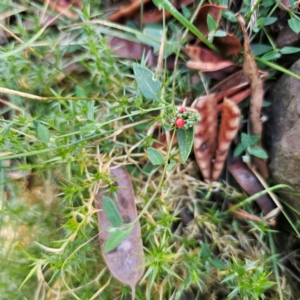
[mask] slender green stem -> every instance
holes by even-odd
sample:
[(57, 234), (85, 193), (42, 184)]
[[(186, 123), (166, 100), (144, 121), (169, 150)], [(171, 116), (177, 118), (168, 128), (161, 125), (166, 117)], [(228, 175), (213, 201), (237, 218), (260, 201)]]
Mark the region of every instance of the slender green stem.
[(271, 191), (282, 188), (291, 188), (290, 186), (283, 184), (278, 184), (278, 185), (271, 187), (255, 194), (251, 196), (237, 204), (228, 209), (228, 212), (234, 211), (235, 210), (240, 207), (241, 207), (246, 204), (253, 201), (263, 195)]
[(168, 164), (168, 160), (170, 156), (171, 151), (173, 147), (173, 144), (174, 138), (176, 134), (176, 130), (174, 130), (170, 143), (168, 150), (166, 159), (165, 160), (163, 172), (160, 179), (157, 189), (155, 191), (152, 196), (146, 204), (138, 216), (136, 220), (134, 220), (133, 224), (140, 220), (140, 219), (148, 209), (157, 195), (160, 191), (162, 185), (165, 178), (165, 176), (167, 169)]
[(274, 69), (291, 76), (295, 78), (300, 80), (300, 76), (280, 66), (272, 62), (267, 61), (257, 57), (255, 57), (255, 61), (256, 59), (257, 61), (262, 63)]
[(154, 3), (158, 6), (160, 6), (167, 10), (171, 15), (175, 18), (191, 32), (197, 37), (206, 45), (212, 50), (214, 51), (218, 51), (216, 47), (206, 39), (206, 37), (189, 21), (167, 0), (155, 0)]

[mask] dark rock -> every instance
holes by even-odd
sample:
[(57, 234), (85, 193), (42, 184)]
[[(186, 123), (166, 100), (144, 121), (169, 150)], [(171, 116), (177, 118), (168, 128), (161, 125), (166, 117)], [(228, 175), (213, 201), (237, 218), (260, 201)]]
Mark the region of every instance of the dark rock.
[[(292, 194), (290, 190), (282, 194), (283, 199), (285, 200), (296, 209), (300, 211), (300, 80), (287, 75), (282, 75), (280, 79), (276, 82), (270, 91), (270, 98), (272, 102), (272, 107), (271, 118), (269, 124), (269, 133), (271, 136), (271, 152), (270, 150), (271, 160), (270, 169), (274, 178), (277, 183), (282, 183), (287, 184), (293, 188), (298, 195)], [(300, 59), (289, 69), (300, 76)]]

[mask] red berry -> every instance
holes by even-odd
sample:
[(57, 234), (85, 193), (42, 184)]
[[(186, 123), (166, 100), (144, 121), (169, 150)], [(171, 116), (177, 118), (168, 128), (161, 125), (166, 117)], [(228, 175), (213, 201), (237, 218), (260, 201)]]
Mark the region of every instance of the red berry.
[(176, 127), (178, 128), (182, 128), (183, 127), (185, 123), (184, 119), (180, 118), (177, 118), (175, 122)]
[(179, 113), (181, 113), (181, 114), (185, 112), (186, 110), (186, 108), (182, 107), (179, 109)]

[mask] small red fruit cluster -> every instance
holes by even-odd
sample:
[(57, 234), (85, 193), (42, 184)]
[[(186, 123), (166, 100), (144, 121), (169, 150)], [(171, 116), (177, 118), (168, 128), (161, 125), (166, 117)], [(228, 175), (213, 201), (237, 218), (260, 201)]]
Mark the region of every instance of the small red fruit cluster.
[(179, 108), (176, 114), (171, 117), (170, 118), (170, 122), (177, 128), (187, 129), (191, 128), (196, 125), (200, 121), (200, 117), (199, 113), (192, 110), (189, 110), (184, 107), (180, 107), (182, 108)]
[[(177, 117), (175, 121), (175, 125), (177, 128), (181, 128), (184, 127), (185, 123), (185, 120), (183, 118), (179, 117)], [(180, 109), (179, 107), (179, 111), (178, 109), (179, 114), (183, 114), (186, 110), (186, 108), (182, 107)]]
[(184, 119), (180, 118), (177, 118), (175, 122), (176, 127), (178, 128), (182, 128), (185, 124), (185, 123)]

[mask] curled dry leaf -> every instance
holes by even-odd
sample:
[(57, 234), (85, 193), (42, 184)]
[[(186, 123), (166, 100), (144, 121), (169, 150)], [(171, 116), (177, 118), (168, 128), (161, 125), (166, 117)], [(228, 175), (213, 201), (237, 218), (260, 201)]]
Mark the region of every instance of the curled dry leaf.
[[(227, 77), (223, 80), (214, 86), (209, 92), (212, 93), (220, 93), (222, 92), (227, 93), (228, 90), (235, 89), (242, 89), (246, 87), (250, 86), (250, 82), (246, 78), (243, 70), (239, 70), (231, 75), (231, 76)], [(268, 75), (268, 73), (264, 71), (259, 70), (259, 75), (262, 80), (264, 80)], [(223, 94), (226, 95), (223, 97), (228, 97), (232, 95), (227, 94)]]
[[(195, 19), (194, 24), (199, 30), (203, 35), (207, 37), (209, 33), (209, 29), (207, 23), (207, 19), (208, 13), (212, 17), (217, 25), (218, 26), (221, 16), (222, 10), (227, 9), (227, 6), (221, 6), (210, 4), (206, 4), (201, 7)], [(237, 55), (243, 47), (240, 42), (235, 35), (228, 33), (227, 32), (225, 37), (214, 37), (214, 45), (217, 47), (221, 54), (226, 55)]]
[(221, 54), (226, 55), (232, 55), (236, 56), (241, 50), (242, 48), (242, 44), (234, 34), (226, 33), (226, 36), (222, 37), (214, 37), (214, 39), (213, 41), (215, 46), (217, 47)]
[(186, 64), (188, 68), (199, 71), (205, 73), (208, 77), (216, 79), (220, 79), (224, 78), (228, 74), (234, 72), (239, 66), (229, 60), (224, 59), (213, 52), (203, 47), (199, 46), (195, 46), (187, 45), (183, 51), (190, 59)]
[[(143, 0), (143, 2), (139, 0), (131, 1), (131, 3), (127, 6), (122, 7), (108, 18), (109, 21), (119, 23), (125, 23), (129, 19), (133, 21), (136, 21), (140, 23), (141, 13), (140, 14), (142, 2), (143, 4), (143, 9), (142, 22), (143, 24), (150, 23), (157, 23), (162, 21), (164, 16), (163, 11), (158, 8), (151, 0)], [(192, 0), (183, 0), (179, 1), (175, 1), (174, 5), (177, 9), (184, 5), (188, 5), (194, 2)], [(172, 15), (167, 11), (165, 11), (165, 18), (168, 18)]]
[(207, 4), (202, 6), (199, 10), (195, 19), (194, 24), (203, 35), (207, 37), (209, 33), (209, 29), (207, 23), (207, 18), (208, 14), (211, 15), (214, 20), (216, 24), (218, 24), (221, 18), (222, 10), (227, 9), (227, 6), (220, 6), (211, 4)]
[[(240, 14), (236, 15), (243, 33), (244, 41), (244, 62), (243, 67), (244, 73), (246, 77), (250, 82), (251, 92), (250, 113), (251, 127), (251, 133), (260, 137), (260, 140), (257, 145), (261, 147), (262, 124), (261, 119), (261, 111), (263, 100), (264, 93), (262, 80), (261, 80), (257, 66), (251, 50), (250, 43), (245, 26), (245, 22), (243, 18)], [(254, 164), (258, 169), (262, 176), (266, 179), (269, 175), (266, 159), (262, 159), (254, 156), (253, 160)]]
[(109, 40), (109, 45), (112, 49), (116, 55), (126, 58), (130, 59), (139, 60), (141, 59), (143, 55), (148, 56), (148, 64), (151, 65), (155, 65), (157, 59), (153, 52), (152, 48), (148, 46), (135, 42), (119, 38), (120, 37), (113, 37), (113, 38)]
[[(240, 157), (231, 157), (229, 160), (228, 168), (230, 172), (245, 192), (251, 196), (259, 192), (264, 190), (264, 188), (252, 171), (248, 167), (242, 160)], [(266, 215), (276, 208), (276, 206), (268, 194), (264, 194), (256, 199), (257, 204), (265, 215)]]
[[(123, 6), (114, 13), (108, 18), (109, 21), (119, 23), (124, 23), (128, 18), (134, 19), (137, 14), (139, 13), (141, 5), (141, 1), (134, 1), (129, 4), (130, 5), (124, 6)], [(151, 2), (151, 0), (144, 0), (144, 5)]]
[(71, 19), (76, 19), (78, 18), (78, 14), (74, 12), (67, 8), (70, 7), (74, 6), (82, 9), (83, 5), (81, 2), (82, 1), (75, 1), (61, 0), (55, 1), (49, 0), (51, 1), (47, 1), (47, 5), (52, 9), (57, 12), (57, 13), (62, 14)]
[(227, 156), (228, 150), (231, 143), (237, 133), (239, 127), (240, 119), (240, 111), (236, 104), (229, 99), (225, 97), (223, 104), (223, 108), (222, 115), (218, 137), (218, 141), (216, 153), (211, 176), (211, 181), (216, 181), (220, 175), (224, 166), (225, 161)]
[[(141, 278), (144, 272), (144, 268), (141, 266), (144, 264), (143, 253), (140, 224), (136, 222), (130, 235), (125, 238), (117, 247), (116, 249), (107, 253), (104, 250), (104, 243), (109, 237), (111, 233), (106, 230), (113, 226), (112, 225), (103, 210), (103, 205), (102, 201), (104, 196), (109, 196), (113, 198), (106, 189), (100, 189), (96, 197), (96, 201), (95, 203), (98, 210), (98, 220), (100, 229), (99, 236), (100, 244), (103, 256), (109, 269), (114, 277), (123, 283), (131, 286), (134, 295), (135, 286)], [(137, 212), (134, 199), (133, 189), (129, 175), (125, 169), (121, 166), (111, 170), (111, 175), (115, 182), (115, 184), (118, 188), (116, 195), (117, 201), (116, 205), (123, 219), (124, 223), (130, 223), (137, 219)]]
[(215, 94), (209, 94), (209, 95), (202, 97), (197, 98), (194, 103), (194, 108), (201, 114), (201, 119), (194, 129), (194, 152), (196, 159), (198, 165), (205, 180), (209, 182), (211, 177), (212, 161), (213, 157), (214, 157), (217, 145), (217, 119), (216, 99)]
[(230, 76), (226, 78), (214, 86), (209, 92), (212, 93), (221, 93), (236, 87), (239, 86), (237, 87), (243, 88), (249, 85), (249, 81), (246, 80), (243, 70), (239, 70)]

